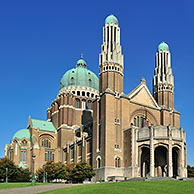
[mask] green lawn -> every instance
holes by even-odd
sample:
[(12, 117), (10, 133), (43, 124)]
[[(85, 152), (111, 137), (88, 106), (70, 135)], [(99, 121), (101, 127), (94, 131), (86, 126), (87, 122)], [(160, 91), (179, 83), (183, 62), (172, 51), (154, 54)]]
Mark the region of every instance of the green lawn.
[(109, 183), (93, 184), (89, 185), (77, 186), (69, 188), (61, 189), (50, 191), (44, 193), (55, 194), (60, 194), (64, 193), (73, 194), (97, 194), (95, 193), (103, 194), (107, 193), (114, 194), (123, 194), (127, 193), (136, 194), (194, 194), (194, 181), (178, 181), (174, 180), (176, 181), (131, 181), (127, 182)]
[[(32, 183), (30, 182), (23, 182), (19, 183), (21, 182), (18, 182), (14, 183), (0, 183), (0, 189), (14, 188), (19, 187), (25, 187), (32, 186)], [(36, 185), (41, 185), (44, 183), (36, 183)]]

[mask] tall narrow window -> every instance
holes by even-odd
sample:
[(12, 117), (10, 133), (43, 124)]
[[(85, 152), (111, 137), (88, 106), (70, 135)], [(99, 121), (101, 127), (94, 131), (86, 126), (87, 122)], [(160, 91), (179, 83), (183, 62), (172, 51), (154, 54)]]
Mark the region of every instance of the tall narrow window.
[(26, 162), (26, 151), (24, 151), (24, 157), (23, 161)]
[(116, 43), (116, 26), (114, 29), (114, 40)]
[(137, 116), (137, 127), (139, 127), (139, 116)]
[(113, 50), (113, 41), (112, 43), (113, 39), (113, 27), (111, 25), (111, 40), (110, 38), (111, 42), (111, 53)]
[(89, 100), (87, 104), (87, 108), (90, 109), (91, 109), (91, 101)]
[(23, 162), (23, 151), (21, 151), (21, 160), (19, 161)]
[(145, 125), (144, 119), (141, 115), (141, 121), (140, 119), (141, 124), (141, 128), (143, 128)]
[(21, 151), (20, 161), (22, 162), (26, 162), (26, 151)]
[(119, 168), (120, 166), (120, 158), (118, 157), (116, 158), (115, 159), (115, 167)]
[(86, 100), (82, 100), (82, 109), (84, 109), (85, 111), (86, 107)]
[(99, 126), (98, 140), (98, 148), (100, 151), (101, 147), (101, 99), (99, 102), (99, 124), (98, 128)]
[(120, 167), (120, 158), (117, 159), (118, 163), (118, 167)]
[(97, 160), (97, 168), (100, 168), (101, 166), (101, 159), (99, 157)]
[(136, 118), (134, 118), (134, 126), (136, 126)]
[(78, 99), (76, 99), (76, 108), (80, 108), (80, 100)]
[(47, 153), (45, 153), (45, 161), (47, 161), (48, 160)]
[(60, 163), (60, 151), (58, 151), (58, 160)]

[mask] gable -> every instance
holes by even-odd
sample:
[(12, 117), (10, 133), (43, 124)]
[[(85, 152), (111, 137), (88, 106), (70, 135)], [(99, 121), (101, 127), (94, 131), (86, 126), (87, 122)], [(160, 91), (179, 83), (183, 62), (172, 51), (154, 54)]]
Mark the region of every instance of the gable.
[(142, 84), (139, 86), (133, 91), (129, 95), (131, 102), (133, 102), (144, 105), (156, 108), (160, 108), (159, 107), (156, 102), (152, 95), (151, 94), (149, 90), (145, 84)]

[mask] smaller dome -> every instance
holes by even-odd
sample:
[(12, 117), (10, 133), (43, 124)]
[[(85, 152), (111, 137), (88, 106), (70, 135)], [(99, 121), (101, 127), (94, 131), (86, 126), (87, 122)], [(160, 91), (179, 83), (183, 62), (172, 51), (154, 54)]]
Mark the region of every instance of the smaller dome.
[(30, 131), (27, 129), (22, 129), (18, 131), (14, 134), (14, 135), (12, 139), (12, 141), (15, 137), (16, 138), (19, 140), (23, 139), (24, 137), (30, 141)]
[(83, 58), (79, 59), (77, 62), (77, 66), (84, 65), (82, 66), (86, 66), (86, 63), (84, 59), (83, 61)]
[(161, 42), (163, 43), (160, 43), (157, 50), (160, 51), (164, 51), (162, 50), (169, 51), (169, 47), (165, 42)]
[(105, 20), (105, 24), (117, 24), (118, 26), (118, 19), (112, 14), (108, 16)]

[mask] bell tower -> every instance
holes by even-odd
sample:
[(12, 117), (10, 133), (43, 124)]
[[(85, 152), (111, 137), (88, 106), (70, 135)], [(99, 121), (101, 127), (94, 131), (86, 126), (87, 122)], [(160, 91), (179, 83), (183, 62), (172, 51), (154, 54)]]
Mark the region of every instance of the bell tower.
[(120, 27), (119, 27), (117, 18), (113, 15), (111, 15), (106, 18), (105, 22), (105, 26), (103, 28), (103, 43), (101, 47), (101, 52), (99, 55), (99, 93), (103, 93), (108, 87), (111, 91), (120, 93), (123, 92), (123, 55), (121, 50), (120, 39)]
[(156, 54), (155, 64), (155, 68), (153, 82), (153, 95), (158, 104), (159, 105), (163, 107), (163, 108), (172, 109), (174, 108), (174, 77), (172, 73), (171, 62), (171, 56), (168, 45), (164, 42), (162, 42), (158, 47)]

